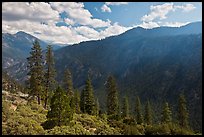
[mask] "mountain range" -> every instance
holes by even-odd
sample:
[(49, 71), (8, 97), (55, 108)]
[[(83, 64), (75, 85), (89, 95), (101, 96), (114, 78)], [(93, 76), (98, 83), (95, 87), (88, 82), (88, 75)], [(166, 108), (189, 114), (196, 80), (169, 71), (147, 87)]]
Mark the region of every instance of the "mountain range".
[[(105, 103), (104, 99), (106, 94), (105, 85), (108, 75), (113, 75), (116, 79), (120, 95), (120, 100), (125, 94), (129, 97), (131, 106), (134, 106), (135, 100), (137, 95), (140, 96), (143, 105), (148, 99), (153, 105), (156, 118), (159, 119), (160, 110), (162, 102), (167, 101), (174, 107), (173, 112), (176, 112), (177, 99), (179, 94), (183, 92), (187, 98), (188, 108), (190, 112), (190, 123), (193, 128), (200, 131), (202, 130), (202, 22), (196, 22), (180, 27), (162, 27), (150, 29), (146, 29), (139, 27), (131, 29), (120, 35), (106, 38), (102, 40), (89, 41), (59, 48), (54, 51), (55, 61), (55, 65), (57, 72), (57, 80), (61, 84), (64, 71), (67, 67), (71, 70), (73, 79), (74, 87), (80, 90), (83, 88), (88, 75), (89, 74), (91, 78), (95, 93), (99, 100), (101, 107), (105, 109)], [(23, 81), (26, 79), (26, 67), (25, 57), (28, 56), (33, 40), (32, 36), (23, 32), (20, 32), (13, 35), (9, 34), (3, 34), (2, 41), (3, 58), (2, 63), (3, 68), (11, 75), (18, 80)], [(47, 44), (39, 39), (42, 49), (45, 49)]]
[[(29, 34), (22, 31), (20, 31), (15, 34), (3, 33), (2, 34), (2, 55), (3, 59), (2, 62), (3, 68), (7, 68), (14, 65), (18, 63), (22, 60), (29, 56), (29, 53), (31, 49), (32, 45), (32, 44), (36, 38), (38, 40), (41, 46), (42, 50), (45, 50), (48, 44), (45, 42)], [(61, 46), (56, 45), (55, 44), (54, 49), (57, 49), (61, 47)]]

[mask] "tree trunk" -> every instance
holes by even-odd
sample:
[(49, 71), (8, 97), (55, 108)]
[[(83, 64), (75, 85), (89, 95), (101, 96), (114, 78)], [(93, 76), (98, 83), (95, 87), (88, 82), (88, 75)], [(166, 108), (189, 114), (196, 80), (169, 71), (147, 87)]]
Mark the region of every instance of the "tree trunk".
[(48, 94), (46, 92), (46, 95), (44, 105), (45, 110), (47, 108), (48, 98)]
[(38, 103), (40, 106), (40, 95), (38, 93)]

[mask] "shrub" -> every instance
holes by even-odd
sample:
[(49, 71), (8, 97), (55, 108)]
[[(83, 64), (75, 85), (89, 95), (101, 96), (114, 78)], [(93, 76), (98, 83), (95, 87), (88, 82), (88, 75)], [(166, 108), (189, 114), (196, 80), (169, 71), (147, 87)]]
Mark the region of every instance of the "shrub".
[(28, 117), (22, 117), (19, 113), (15, 113), (15, 115), (9, 119), (8, 118), (7, 125), (7, 130), (6, 128), (7, 133), (5, 134), (12, 135), (38, 135), (45, 134), (45, 132), (38, 122)]
[(116, 115), (118, 114), (114, 115), (108, 115), (108, 120), (115, 120), (119, 121), (121, 119), (120, 115)]
[(64, 126), (58, 127), (60, 126), (55, 126), (53, 129), (47, 130), (47, 134), (52, 135), (90, 135), (90, 132), (89, 132), (83, 128), (83, 126), (79, 124), (77, 124), (73, 126)]
[(132, 125), (126, 125), (124, 130), (124, 134), (127, 135), (142, 135), (141, 131), (140, 133), (137, 127)]
[(40, 123), (46, 120), (46, 116), (43, 114), (36, 112), (35, 112), (32, 110), (31, 110), (30, 106), (26, 105), (21, 105), (17, 106), (16, 112), (10, 109), (9, 108), (11, 104), (11, 102), (9, 106), (9, 103), (5, 103), (5, 101), (3, 101), (2, 110), (3, 117), (4, 119), (4, 114), (6, 114), (6, 116), (2, 124), (2, 131), (4, 135), (42, 135), (46, 133), (40, 124), (42, 124)]
[(123, 123), (129, 125), (135, 125), (136, 123), (135, 119), (131, 117), (126, 117), (123, 119)]
[(171, 133), (171, 132), (170, 128), (168, 124), (159, 124), (157, 125), (152, 125), (154, 126), (150, 125), (147, 125), (145, 129), (145, 134), (148, 135), (170, 135)]

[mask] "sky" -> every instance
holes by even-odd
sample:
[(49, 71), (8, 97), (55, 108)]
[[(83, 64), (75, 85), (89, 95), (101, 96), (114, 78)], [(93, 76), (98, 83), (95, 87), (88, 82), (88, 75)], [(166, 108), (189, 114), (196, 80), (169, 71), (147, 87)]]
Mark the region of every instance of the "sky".
[(117, 35), (121, 34), (128, 30), (139, 26), (144, 28), (149, 29), (162, 26), (177, 27), (185, 25), (189, 23), (198, 21), (202, 21), (202, 2), (77, 2), (9, 2), (4, 2), (2, 5), (2, 33), (7, 33), (14, 34), (19, 31), (23, 31), (32, 35), (51, 44), (72, 44), (79, 43), (83, 41), (87, 41), (94, 40), (103, 39), (110, 36)]

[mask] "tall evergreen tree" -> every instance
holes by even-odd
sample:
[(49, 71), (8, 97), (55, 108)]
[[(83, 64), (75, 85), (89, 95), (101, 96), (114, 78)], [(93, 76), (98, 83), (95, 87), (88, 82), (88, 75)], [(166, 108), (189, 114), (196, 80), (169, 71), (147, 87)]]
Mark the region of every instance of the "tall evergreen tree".
[(169, 106), (167, 102), (164, 104), (164, 105), (162, 113), (162, 123), (170, 123), (172, 120), (172, 113)]
[(188, 128), (189, 126), (188, 120), (189, 116), (186, 105), (186, 100), (184, 94), (180, 94), (179, 96), (178, 109), (178, 115), (179, 125), (184, 128)]
[(107, 92), (107, 114), (110, 115), (115, 115), (119, 114), (119, 104), (118, 95), (118, 91), (117, 89), (115, 80), (113, 76), (109, 76), (107, 80), (106, 86)]
[(129, 117), (129, 103), (128, 98), (126, 95), (123, 99), (123, 103), (122, 112), (122, 117)]
[(140, 100), (140, 99), (137, 95), (136, 102), (136, 109), (135, 107), (136, 115), (136, 122), (139, 124), (143, 123), (143, 117), (142, 112), (142, 108)]
[(43, 86), (44, 80), (44, 76), (43, 65), (43, 61), (42, 50), (38, 41), (36, 39), (34, 43), (33, 42), (33, 47), (31, 48), (30, 57), (27, 58), (28, 62), (29, 73), (28, 74), (30, 77), (29, 81), (30, 95), (33, 96), (37, 96), (38, 104), (40, 104), (42, 95), (43, 95), (43, 90), (44, 84)]
[(96, 98), (95, 103), (95, 112), (96, 110), (95, 114), (98, 115), (99, 115), (100, 107), (99, 103), (98, 98)]
[(80, 97), (80, 109), (82, 113), (85, 113), (85, 90), (82, 90)]
[(67, 93), (67, 95), (70, 99), (70, 103), (71, 109), (75, 110), (74, 106), (75, 108), (74, 99), (74, 92), (72, 79), (72, 75), (69, 69), (66, 69), (64, 73), (64, 86)]
[(69, 123), (73, 118), (73, 112), (68, 102), (70, 101), (65, 92), (61, 87), (58, 87), (55, 92), (52, 98), (51, 99), (51, 103), (50, 108), (52, 109), (48, 111), (47, 115), (48, 123), (52, 123), (55, 126), (60, 126), (69, 124)]
[(45, 80), (45, 95), (44, 108), (46, 108), (48, 101), (50, 98), (51, 93), (49, 92), (53, 92), (55, 89), (56, 82), (55, 79), (56, 71), (54, 67), (54, 59), (53, 57), (52, 46), (50, 45), (47, 46), (46, 59), (46, 65)]
[(75, 109), (75, 113), (79, 114), (80, 112), (80, 95), (78, 90), (77, 89), (74, 93), (74, 103)]
[(74, 94), (73, 90), (73, 86), (72, 77), (71, 73), (69, 69), (66, 69), (64, 73), (64, 86), (67, 93), (67, 95), (71, 97), (72, 95), (72, 98)]
[(144, 117), (145, 123), (149, 125), (152, 124), (152, 113), (151, 106), (149, 101), (147, 101), (147, 103), (145, 107), (145, 116)]
[(95, 110), (95, 103), (93, 89), (90, 78), (89, 79), (89, 75), (88, 78), (86, 82), (86, 84), (84, 90), (84, 109), (85, 113), (87, 113), (91, 115), (94, 115), (95, 113), (94, 114)]

